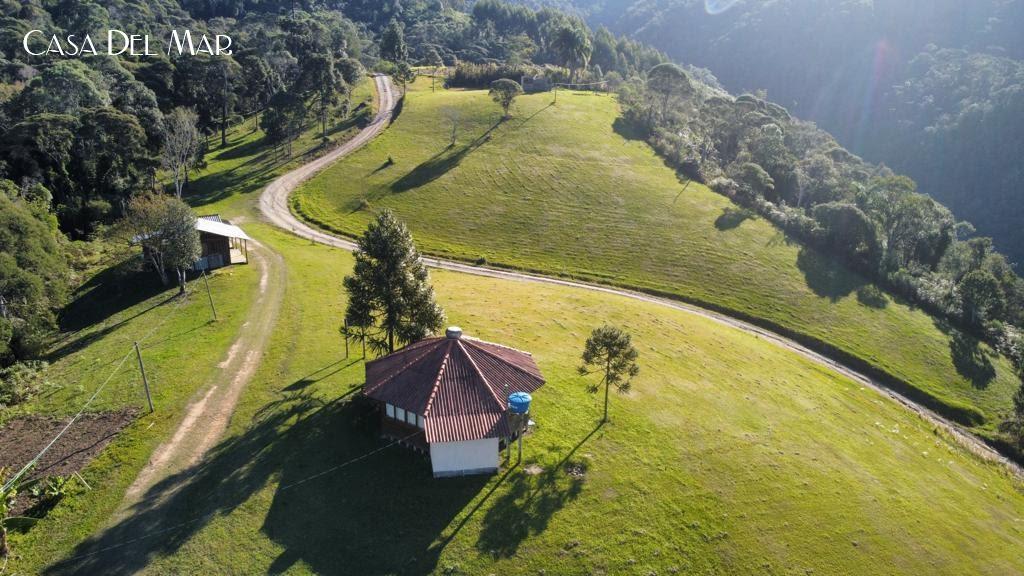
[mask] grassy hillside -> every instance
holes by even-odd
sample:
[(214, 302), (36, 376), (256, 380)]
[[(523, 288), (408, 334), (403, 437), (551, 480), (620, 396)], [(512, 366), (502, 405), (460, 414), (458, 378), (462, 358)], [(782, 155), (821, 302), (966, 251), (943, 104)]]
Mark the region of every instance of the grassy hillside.
[[(65, 417), (75, 413), (106, 380), (110, 378), (88, 410), (92, 411), (134, 409), (142, 413), (81, 473), (93, 490), (87, 491), (76, 483), (72, 492), (26, 535), (14, 534), (12, 545), (15, 555), (10, 568), (17, 573), (37, 573), (29, 568), (67, 549), (97, 529), (118, 506), (129, 484), (148, 460), (152, 451), (174, 431), (194, 393), (208, 383), (218, 370), (217, 365), (242, 326), (259, 282), (254, 268), (243, 266), (219, 270), (210, 276), (210, 288), (218, 308), (219, 322), (213, 322), (209, 305), (201, 282), (190, 287), (194, 292), (185, 300), (176, 299), (177, 287), (164, 290), (150, 273), (119, 277), (115, 270), (100, 274), (76, 293), (76, 299), (65, 313), (65, 324), (69, 330), (48, 355), (52, 364), (45, 374), (49, 386), (39, 398), (4, 416), (28, 413)], [(149, 415), (133, 346), (139, 340), (157, 412)]]
[[(63, 333), (47, 356), (52, 363), (45, 375), (49, 385), (36, 400), (0, 414), (0, 422), (25, 413), (65, 417), (75, 413), (109, 375), (114, 374), (88, 410), (95, 411), (135, 408), (143, 413), (81, 473), (94, 490), (80, 491), (65, 499), (28, 533), (13, 536), (14, 559), (11, 566), (17, 573), (32, 574), (99, 528), (121, 502), (126, 490), (157, 446), (175, 431), (193, 394), (212, 383), (231, 343), (243, 328), (243, 320), (253, 303), (261, 279), (253, 266), (234, 266), (211, 273), (210, 284), (220, 320), (213, 324), (202, 281), (191, 283), (192, 295), (183, 303), (174, 297), (178, 289), (160, 287), (152, 272), (131, 272), (122, 267), (109, 268), (109, 256), (106, 251), (89, 263), (92, 277), (74, 295), (72, 303), (63, 312)], [(294, 144), (292, 158), (266, 145), (262, 132), (254, 132), (252, 119), (230, 132), (228, 145), (221, 147), (218, 140), (206, 155), (207, 165), (193, 180), (188, 198), (198, 214), (219, 213), (230, 218), (254, 218), (255, 194), (269, 181), (317, 152), (321, 144), (317, 127), (312, 125)], [(158, 412), (145, 415), (146, 403), (132, 346), (139, 339)], [(355, 87), (352, 107), (373, 105), (373, 85), (368, 80)], [(337, 124), (329, 136), (336, 143), (351, 137), (359, 128), (350, 120)]]
[[(682, 182), (643, 144), (616, 132), (617, 104), (611, 96), (561, 93), (555, 106), (549, 94), (519, 98), (513, 119), (499, 124), (500, 111), (484, 91), (432, 91), (423, 80), (409, 96), (395, 125), (368, 147), (322, 173), (297, 193), (293, 209), (308, 219), (337, 233), (354, 234), (363, 229), (375, 210), (389, 206), (409, 224), (425, 251), (450, 257), (569, 275), (664, 293), (747, 316), (823, 348), (833, 348), (853, 363), (865, 363), (883, 371), (907, 394), (981, 430), (992, 428), (1006, 409), (1017, 382), (1007, 363), (971, 338), (958, 336), (925, 314), (900, 303), (872, 297), (864, 280), (834, 265), (814, 251), (793, 244), (768, 223), (739, 211), (727, 200), (697, 183)], [(457, 144), (450, 149), (446, 110), (460, 112)]]
[[(745, 574), (1015, 573), (1022, 571), (1024, 495), (999, 469), (979, 462), (894, 402), (757, 338), (687, 314), (618, 297), (572, 289), (436, 272), (431, 276), (452, 323), (460, 323), (470, 334), (533, 351), (549, 383), (535, 395), (536, 432), (526, 440), (523, 465), (499, 476), (432, 480), (427, 460), (395, 446), (381, 451), (375, 421), (352, 396), (364, 377), (360, 358), (345, 358), (337, 330), (344, 304), (339, 288), (341, 276), (352, 267), (352, 256), (259, 226), (252, 232), (286, 258), (289, 277), (285, 308), (267, 356), (240, 403), (229, 436), (203, 464), (154, 488), (136, 514), (73, 552), (79, 556), (115, 545), (115, 549), (54, 567), (45, 573), (218, 573), (227, 565), (237, 573), (442, 574)], [(597, 429), (601, 401), (573, 371), (588, 330), (606, 319), (633, 332), (643, 367), (632, 394), (612, 398), (612, 423)]]

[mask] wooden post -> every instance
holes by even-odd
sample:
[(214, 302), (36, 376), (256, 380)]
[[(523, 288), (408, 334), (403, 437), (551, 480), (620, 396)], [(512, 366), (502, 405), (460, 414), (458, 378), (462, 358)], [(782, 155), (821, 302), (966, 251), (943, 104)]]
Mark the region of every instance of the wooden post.
[(348, 359), (349, 357), (349, 333), (348, 329), (347, 320), (344, 322), (343, 335), (345, 346), (345, 358)]
[(144, 364), (138, 342), (135, 342), (134, 345), (145, 392), (150, 413), (154, 412), (154, 408)]
[(218, 318), (211, 292), (208, 282), (206, 272), (207, 271), (203, 270), (203, 276), (204, 282), (208, 295), (208, 299), (212, 312), (214, 321), (218, 321)]

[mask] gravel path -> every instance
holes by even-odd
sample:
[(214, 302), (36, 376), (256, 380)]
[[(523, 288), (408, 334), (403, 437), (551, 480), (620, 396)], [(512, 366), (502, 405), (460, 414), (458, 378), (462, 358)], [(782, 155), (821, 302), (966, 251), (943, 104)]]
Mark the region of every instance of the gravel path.
[[(953, 422), (899, 394), (877, 381), (843, 364), (782, 335), (727, 315), (678, 301), (629, 290), (520, 272), (476, 266), (454, 261), (424, 257), (425, 262), (431, 267), (481, 276), (558, 285), (612, 294), (659, 305), (703, 317), (716, 322), (757, 336), (789, 350), (891, 398), (944, 430), (961, 445), (983, 459), (1000, 463), (1020, 477), (1024, 477), (1024, 468), (1006, 458), (974, 435)], [(300, 184), (331, 164), (364, 145), (389, 125), (396, 103), (393, 87), (388, 77), (378, 74), (374, 79), (379, 97), (378, 113), (373, 122), (352, 140), (324, 156), (283, 175), (265, 188), (259, 200), (260, 209), (266, 219), (276, 226), (313, 241), (350, 251), (356, 250), (356, 244), (351, 240), (329, 234), (306, 223), (291, 213), (287, 198)]]

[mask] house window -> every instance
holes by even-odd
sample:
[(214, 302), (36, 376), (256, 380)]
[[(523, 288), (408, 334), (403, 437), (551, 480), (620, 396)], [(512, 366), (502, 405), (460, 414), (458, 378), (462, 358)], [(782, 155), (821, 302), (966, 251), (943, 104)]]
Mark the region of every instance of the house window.
[(417, 419), (417, 415), (415, 413), (409, 412), (407, 414), (406, 422), (412, 426), (416, 426)]
[(395, 416), (395, 407), (389, 403), (387, 404), (386, 405), (386, 415), (390, 418), (394, 418)]
[(404, 421), (406, 416), (404, 415), (406, 414), (405, 410), (401, 408), (395, 407), (395, 418), (401, 421)]
[(421, 429), (425, 428), (424, 427), (424, 418), (421, 416), (417, 416), (418, 423), (418, 427)]

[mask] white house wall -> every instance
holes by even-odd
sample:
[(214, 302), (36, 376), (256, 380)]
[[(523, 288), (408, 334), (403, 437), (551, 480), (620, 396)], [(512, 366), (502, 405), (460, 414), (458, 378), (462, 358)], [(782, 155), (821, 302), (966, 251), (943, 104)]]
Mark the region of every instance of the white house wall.
[(499, 462), (499, 442), (497, 438), (487, 438), (483, 439), (457, 442), (430, 443), (430, 455), (434, 476), (454, 476), (471, 474), (492, 473), (498, 470)]

